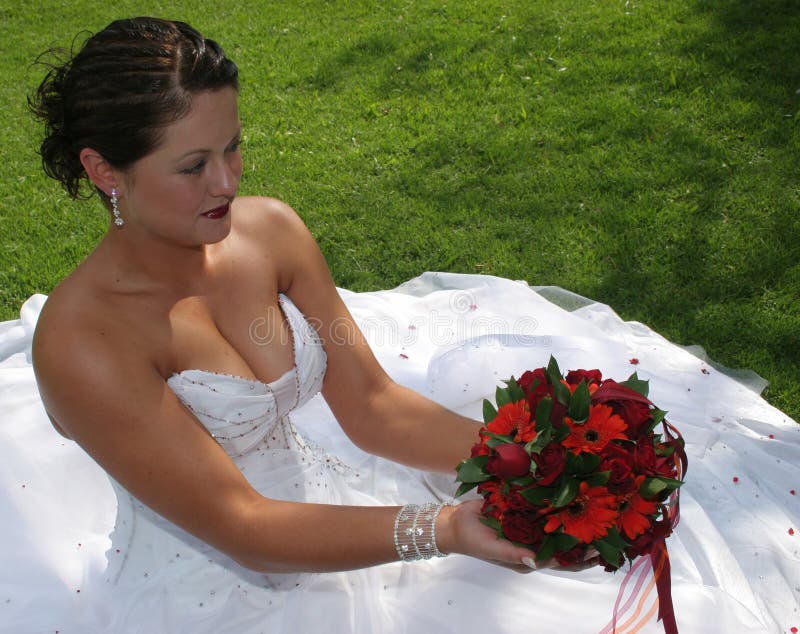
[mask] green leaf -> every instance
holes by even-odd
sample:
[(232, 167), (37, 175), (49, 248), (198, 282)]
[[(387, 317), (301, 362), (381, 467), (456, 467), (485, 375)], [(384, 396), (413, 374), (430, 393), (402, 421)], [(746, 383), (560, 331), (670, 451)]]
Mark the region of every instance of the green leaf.
[(618, 531), (614, 526), (608, 529), (607, 535), (603, 538), (609, 543), (615, 546), (621, 550), (624, 550), (629, 544), (622, 537)]
[(549, 397), (544, 397), (538, 402), (535, 414), (536, 427), (536, 432), (541, 433), (553, 426), (550, 421), (553, 405), (553, 400)]
[(516, 403), (521, 400), (525, 400), (525, 394), (512, 375), (510, 380), (506, 382), (508, 392), (512, 402)]
[(643, 396), (647, 397), (649, 393), (649, 381), (640, 379), (635, 371), (628, 379), (620, 384), (625, 386), (637, 392)]
[(491, 477), (484, 469), (489, 457), (484, 455), (463, 460), (457, 468), (457, 477), (455, 481), (467, 483), (477, 483), (485, 481)]
[(509, 481), (511, 485), (512, 484), (518, 486), (527, 486), (533, 484), (535, 481), (533, 477), (529, 476), (523, 476), (521, 477), (515, 478)]
[(600, 456), (595, 454), (583, 452), (576, 455), (567, 451), (565, 467), (567, 473), (580, 475), (592, 473), (597, 469), (601, 461)]
[[(552, 426), (539, 433), (534, 440), (526, 444), (526, 449), (531, 453), (539, 453), (550, 443), (552, 436)], [(528, 445), (530, 445), (530, 449), (528, 449)]]
[(520, 495), (533, 505), (540, 506), (546, 506), (553, 498), (555, 493), (555, 489), (551, 487), (536, 487), (520, 491)]
[(651, 410), (652, 419), (648, 424), (646, 428), (643, 428), (642, 433), (645, 434), (651, 433), (659, 423), (663, 420), (667, 413), (666, 411), (655, 408), (656, 409)]
[(550, 383), (553, 385), (559, 384), (563, 377), (557, 362), (555, 358), (551, 354), (546, 370), (546, 374), (548, 378)]
[(608, 482), (610, 477), (610, 471), (603, 471), (591, 474), (582, 479), (591, 487), (601, 486), (605, 486)]
[(499, 531), (501, 529), (501, 525), (499, 521), (494, 517), (482, 517), (480, 521), (484, 524), (494, 529)]
[(488, 423), (494, 420), (497, 415), (497, 411), (493, 404), (487, 399), (484, 399), (483, 404), (483, 415), (484, 423)]
[(554, 429), (554, 440), (557, 442), (561, 442), (570, 435), (571, 431), (569, 427), (566, 424), (562, 424)]
[(505, 435), (489, 433), (485, 435), (487, 436), (486, 445), (493, 448), (501, 444), (509, 444), (514, 442), (513, 437), (509, 435)]
[(511, 398), (507, 389), (498, 386), (496, 389), (496, 401), (498, 408), (502, 407), (502, 406), (511, 402)]
[(673, 479), (661, 477), (653, 477), (649, 478), (646, 478), (640, 487), (639, 492), (642, 497), (646, 499), (651, 499), (656, 497), (665, 491), (673, 491), (682, 485), (682, 482)]
[(574, 391), (571, 396), (568, 410), (570, 418), (577, 423), (583, 423), (589, 418), (589, 408), (591, 399), (587, 383), (583, 379)]
[(553, 557), (556, 551), (556, 542), (552, 535), (547, 535), (543, 540), (536, 554), (536, 561), (545, 561)]
[(652, 417), (653, 415), (654, 424), (660, 423), (665, 417), (668, 412), (663, 410), (656, 408), (651, 411)]
[(479, 484), (476, 482), (468, 483), (470, 482), (463, 482), (458, 488), (455, 493), (454, 497), (458, 498), (471, 490)]
[(674, 453), (675, 447), (670, 445), (661, 445), (655, 448), (655, 452), (657, 456), (662, 457), (666, 457), (671, 455)]
[(556, 398), (562, 405), (569, 406), (571, 397), (570, 389), (562, 383), (559, 382), (553, 385), (554, 393)]
[(560, 486), (558, 487), (555, 498), (553, 502), (553, 507), (560, 508), (566, 506), (574, 500), (579, 490), (579, 482), (575, 478), (567, 476), (568, 477), (562, 477)]
[(554, 533), (552, 537), (557, 552), (566, 552), (570, 550), (578, 544), (581, 541), (576, 537), (567, 533)]
[(602, 539), (595, 539), (592, 543), (598, 551), (603, 560), (611, 566), (618, 569), (621, 564), (620, 555), (623, 549), (616, 546), (608, 541), (608, 540), (604, 538)]

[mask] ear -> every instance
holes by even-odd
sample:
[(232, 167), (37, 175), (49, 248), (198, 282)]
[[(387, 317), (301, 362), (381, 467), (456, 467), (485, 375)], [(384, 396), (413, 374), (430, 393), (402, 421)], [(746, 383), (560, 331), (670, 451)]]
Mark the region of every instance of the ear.
[(100, 153), (90, 148), (85, 148), (80, 151), (79, 157), (87, 175), (94, 185), (110, 196), (112, 189), (119, 187), (118, 176), (116, 171), (104, 158)]

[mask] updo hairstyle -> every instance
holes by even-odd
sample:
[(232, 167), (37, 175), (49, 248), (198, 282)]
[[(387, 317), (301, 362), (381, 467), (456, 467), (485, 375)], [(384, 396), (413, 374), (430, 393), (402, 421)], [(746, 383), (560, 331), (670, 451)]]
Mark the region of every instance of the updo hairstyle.
[[(144, 17), (116, 21), (87, 40), (77, 54), (64, 63), (53, 65), (29, 102), (32, 112), (45, 123), (45, 136), (40, 149), (44, 171), (49, 176), (59, 181), (72, 198), (89, 197), (80, 193), (81, 179), (86, 176), (79, 157), (81, 150), (88, 147), (98, 152), (112, 167), (123, 170), (151, 152), (159, 145), (165, 127), (189, 113), (193, 93), (230, 87), (238, 90), (238, 69), (225, 55), (221, 47), (185, 23)], [(97, 189), (104, 201), (108, 204), (107, 194)]]

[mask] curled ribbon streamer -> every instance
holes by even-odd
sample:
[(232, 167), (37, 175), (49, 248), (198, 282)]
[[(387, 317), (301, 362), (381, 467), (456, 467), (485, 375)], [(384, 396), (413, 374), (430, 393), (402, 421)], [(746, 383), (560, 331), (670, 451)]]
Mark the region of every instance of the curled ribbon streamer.
[[(616, 600), (612, 619), (599, 634), (610, 634), (618, 632), (617, 621), (629, 611), (637, 596), (639, 596), (645, 581), (652, 567), (652, 563), (650, 557), (640, 557), (632, 566), (623, 580)], [(619, 606), (625, 593), (626, 588), (633, 578), (638, 573), (638, 577), (629, 597), (624, 604)], [(639, 611), (638, 609), (628, 620), (619, 627), (624, 629), (635, 618)], [(644, 600), (654, 584), (651, 582), (645, 589), (645, 593), (640, 602)]]
[[(679, 488), (672, 492), (666, 505), (665, 520), (669, 530), (665, 531), (655, 538), (648, 555), (643, 556), (632, 565), (621, 585), (615, 604), (612, 620), (599, 634), (633, 634), (641, 629), (658, 608), (658, 618), (662, 623), (666, 634), (679, 634), (677, 627), (671, 593), (671, 568), (665, 539), (679, 523)], [(681, 435), (676, 428), (665, 420), (662, 423), (665, 436), (671, 441), (674, 448), (673, 457), (677, 471), (677, 479), (682, 481), (688, 466), (688, 459), (684, 449)], [(643, 605), (655, 585), (657, 593), (657, 600), (644, 616), (636, 622), (637, 617), (641, 612)], [(636, 573), (639, 577), (627, 601), (620, 607), (626, 587)], [(636, 609), (631, 617), (618, 627), (617, 622), (631, 607), (638, 596), (639, 600)], [(652, 569), (653, 575), (651, 582), (642, 588), (645, 578)]]

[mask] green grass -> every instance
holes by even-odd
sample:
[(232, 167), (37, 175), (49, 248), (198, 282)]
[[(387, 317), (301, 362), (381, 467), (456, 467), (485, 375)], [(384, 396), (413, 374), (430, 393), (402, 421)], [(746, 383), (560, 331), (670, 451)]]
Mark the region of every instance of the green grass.
[(79, 29), (97, 30), (116, 17), (147, 13), (184, 19), (220, 42), (241, 67), (241, 109), (246, 130), (243, 193), (275, 195), (295, 206), (318, 239), (339, 285), (359, 290), (390, 287), (425, 270), (480, 272), (564, 287), (612, 305), (623, 318), (645, 322), (675, 342), (700, 344), (723, 365), (753, 368), (771, 382), (766, 398), (795, 419), (800, 419), (800, 197), (800, 15), (793, 0), (536, 1), (384, 2), (223, 3), (213, 9), (201, 2), (119, 2), (112, 6), (76, 1), (60, 9), (16, 3), (0, 9), (4, 46), (0, 58), (0, 105), (4, 111), (0, 148), (0, 318), (13, 318), (21, 301), (32, 292), (46, 292), (90, 250), (108, 223), (99, 203), (74, 203), (42, 175), (35, 149), (39, 132), (25, 111), (25, 98), (43, 74), (29, 63), (49, 44), (68, 45)]

